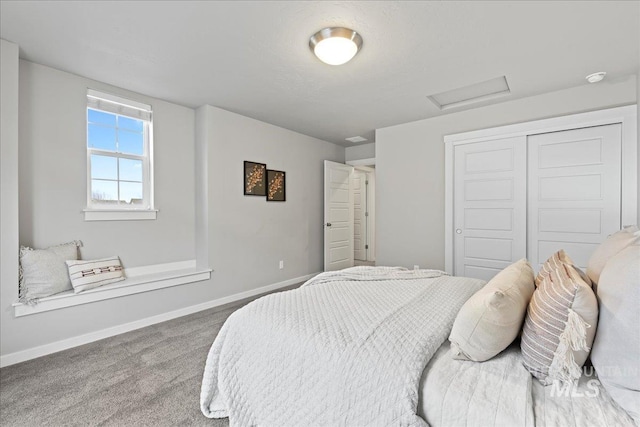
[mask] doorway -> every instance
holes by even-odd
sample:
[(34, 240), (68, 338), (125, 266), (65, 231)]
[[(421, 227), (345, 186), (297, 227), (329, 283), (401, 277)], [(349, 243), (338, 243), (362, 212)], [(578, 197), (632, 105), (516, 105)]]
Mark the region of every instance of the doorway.
[(375, 169), (367, 166), (355, 166), (354, 171), (351, 177), (353, 196), (354, 225), (353, 229), (354, 265), (374, 265), (375, 261), (374, 241), (375, 237), (375, 213), (374, 209), (375, 205), (374, 201), (375, 189)]
[[(358, 265), (375, 265), (375, 170), (373, 166), (367, 166), (343, 164), (325, 160), (324, 167), (324, 271), (334, 271)], [(357, 206), (358, 214), (354, 214)], [(357, 193), (353, 190), (357, 187)], [(358, 259), (356, 262), (356, 250)]]

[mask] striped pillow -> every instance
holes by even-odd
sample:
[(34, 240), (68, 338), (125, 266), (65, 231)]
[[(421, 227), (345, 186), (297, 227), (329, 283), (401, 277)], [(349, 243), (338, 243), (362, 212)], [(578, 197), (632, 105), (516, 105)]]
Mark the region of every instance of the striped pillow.
[(546, 386), (557, 380), (564, 383), (571, 383), (581, 377), (581, 367), (587, 359), (595, 334), (598, 317), (598, 307), (596, 298), (591, 288), (571, 265), (563, 261), (570, 260), (562, 250), (547, 260), (536, 279), (537, 288), (534, 293), (528, 308), (522, 335), (521, 346), (524, 366)]
[(587, 274), (577, 267), (571, 258), (562, 249), (551, 256), (542, 266), (535, 279), (535, 284), (536, 288), (539, 286), (543, 278), (548, 275), (551, 270), (557, 269), (560, 265), (565, 264), (573, 267), (573, 268), (580, 276), (583, 281), (591, 287), (593, 283)]
[(118, 256), (114, 257), (88, 261), (82, 260), (76, 260), (66, 261), (72, 285), (75, 293), (79, 293), (94, 288), (125, 279), (122, 266)]

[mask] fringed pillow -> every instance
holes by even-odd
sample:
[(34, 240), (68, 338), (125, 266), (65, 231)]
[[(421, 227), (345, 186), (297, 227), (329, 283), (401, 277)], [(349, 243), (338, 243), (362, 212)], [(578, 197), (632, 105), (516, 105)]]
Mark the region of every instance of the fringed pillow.
[(33, 249), (29, 247), (21, 247), (19, 257), (20, 263), (19, 302), (33, 304), (40, 298), (46, 297), (73, 289), (71, 284), (65, 260), (78, 260), (78, 247), (82, 244), (78, 240), (67, 243), (50, 247), (46, 249)]
[(536, 279), (537, 288), (534, 293), (528, 308), (522, 335), (521, 348), (525, 367), (546, 386), (557, 380), (564, 383), (572, 383), (581, 377), (581, 368), (588, 356), (595, 334), (598, 317), (598, 304), (590, 285), (585, 282), (575, 268), (565, 261), (570, 259), (561, 251), (548, 259)]

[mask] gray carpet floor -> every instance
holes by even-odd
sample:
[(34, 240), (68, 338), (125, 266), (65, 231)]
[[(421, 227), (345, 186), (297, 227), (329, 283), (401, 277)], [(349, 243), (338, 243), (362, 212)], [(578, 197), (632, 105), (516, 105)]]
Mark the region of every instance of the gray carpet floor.
[(0, 369), (0, 425), (5, 426), (206, 426), (228, 426), (228, 419), (207, 419), (199, 410), (199, 392), (207, 353), (221, 326), (231, 313), (252, 300), (248, 299), (158, 324), (36, 359)]

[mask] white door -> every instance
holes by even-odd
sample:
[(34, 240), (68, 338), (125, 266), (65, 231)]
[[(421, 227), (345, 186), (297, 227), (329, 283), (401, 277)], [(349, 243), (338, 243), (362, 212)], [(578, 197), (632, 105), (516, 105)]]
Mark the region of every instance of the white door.
[(608, 125), (528, 136), (529, 177), (528, 234), (528, 257), (536, 271), (546, 259), (559, 249), (564, 249), (579, 267), (584, 269), (592, 252), (610, 234), (621, 229), (621, 124)]
[(353, 266), (354, 262), (353, 235), (353, 208), (351, 184), (351, 176), (354, 167), (325, 160), (324, 165), (324, 216), (325, 220), (324, 227), (324, 271), (337, 270)]
[(526, 256), (526, 137), (516, 137), (454, 146), (454, 275), (471, 277), (488, 280), (508, 265)]
[(359, 170), (355, 170), (352, 176), (354, 211), (354, 259), (365, 261), (367, 260), (367, 222), (366, 218), (367, 206), (367, 174)]

